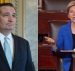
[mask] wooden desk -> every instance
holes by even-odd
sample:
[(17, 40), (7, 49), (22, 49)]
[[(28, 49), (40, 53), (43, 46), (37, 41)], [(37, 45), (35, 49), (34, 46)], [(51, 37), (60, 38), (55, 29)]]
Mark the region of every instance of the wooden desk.
[(59, 66), (59, 62), (57, 61), (59, 61), (56, 56), (53, 55), (51, 49), (50, 51), (50, 47), (43, 46), (39, 45), (38, 52), (38, 65), (39, 71), (42, 70), (52, 70), (61, 71), (57, 69), (60, 69), (58, 68)]

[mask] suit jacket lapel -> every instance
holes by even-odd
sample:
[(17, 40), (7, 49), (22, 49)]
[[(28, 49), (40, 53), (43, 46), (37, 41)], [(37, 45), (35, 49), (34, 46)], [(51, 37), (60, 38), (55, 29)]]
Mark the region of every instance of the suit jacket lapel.
[(14, 42), (14, 54), (12, 66), (12, 71), (16, 71), (16, 67), (17, 63), (16, 64), (17, 60), (18, 54), (17, 56), (18, 52), (18, 42), (16, 41), (18, 41), (14, 35), (13, 34)]
[(2, 64), (0, 64), (1, 66), (0, 67), (4, 67), (2, 68), (7, 71), (11, 71), (8, 63), (3, 49), (0, 41), (0, 60)]

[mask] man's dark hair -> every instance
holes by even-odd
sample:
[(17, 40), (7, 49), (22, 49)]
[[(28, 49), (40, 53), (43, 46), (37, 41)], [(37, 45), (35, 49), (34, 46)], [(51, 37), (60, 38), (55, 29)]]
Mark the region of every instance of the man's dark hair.
[(15, 6), (11, 3), (0, 3), (0, 7), (4, 6), (8, 6), (13, 7)]

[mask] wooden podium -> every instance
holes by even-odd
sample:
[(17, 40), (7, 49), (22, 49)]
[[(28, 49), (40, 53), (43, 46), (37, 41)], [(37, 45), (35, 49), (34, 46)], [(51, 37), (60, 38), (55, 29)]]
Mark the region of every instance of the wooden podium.
[[(63, 66), (62, 68), (63, 64), (62, 62), (63, 60), (62, 59), (69, 55), (69, 57), (70, 55), (72, 59), (73, 57), (73, 66), (72, 64), (73, 71), (75, 71), (75, 50), (59, 50), (53, 49), (55, 50), (54, 53), (58, 58), (60, 60), (59, 63), (60, 67), (59, 65), (60, 68), (59, 71), (63, 71)], [(42, 46), (48, 47), (52, 47), (50, 45), (46, 44), (42, 44)], [(39, 47), (40, 47), (40, 46), (39, 45)]]
[[(75, 71), (75, 50), (60, 50), (60, 55), (59, 53), (60, 59), (61, 66), (60, 71), (63, 71), (62, 66), (62, 58), (63, 58), (68, 55), (72, 55), (71, 56), (73, 59), (73, 71)], [(64, 55), (64, 56), (63, 57), (63, 55)], [(62, 56), (62, 57), (61, 58), (61, 56)]]

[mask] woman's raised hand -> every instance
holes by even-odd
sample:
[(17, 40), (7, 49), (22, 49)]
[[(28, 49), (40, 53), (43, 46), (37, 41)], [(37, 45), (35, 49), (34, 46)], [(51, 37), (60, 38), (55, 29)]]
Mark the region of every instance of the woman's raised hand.
[(45, 40), (50, 46), (55, 47), (56, 47), (56, 45), (55, 40), (49, 37), (45, 37), (47, 36), (43, 37), (45, 38)]

